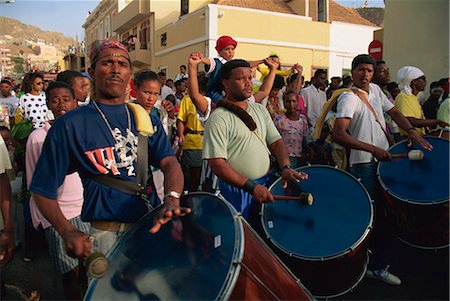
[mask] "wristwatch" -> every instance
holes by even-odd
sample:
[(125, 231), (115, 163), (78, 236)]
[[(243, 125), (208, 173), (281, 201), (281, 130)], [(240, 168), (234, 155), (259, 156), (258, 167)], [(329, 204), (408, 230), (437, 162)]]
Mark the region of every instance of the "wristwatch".
[(164, 197), (166, 197), (164, 198), (170, 197), (178, 199), (180, 199), (181, 195), (179, 192), (173, 191), (168, 191), (170, 192), (166, 193)]

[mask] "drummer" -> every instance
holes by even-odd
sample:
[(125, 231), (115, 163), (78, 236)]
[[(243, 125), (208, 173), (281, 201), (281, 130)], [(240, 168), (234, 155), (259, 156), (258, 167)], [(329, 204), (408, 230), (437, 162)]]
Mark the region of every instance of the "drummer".
[[(435, 119), (426, 119), (424, 113), (417, 96), (419, 92), (424, 91), (427, 82), (423, 71), (416, 67), (410, 66), (406, 66), (399, 69), (397, 73), (397, 78), (398, 78), (401, 91), (395, 98), (395, 106), (410, 122), (417, 130), (422, 135), (426, 134), (426, 127), (446, 127), (450, 125), (446, 122)], [(405, 131), (400, 130), (400, 134), (403, 136), (407, 135)]]
[[(129, 53), (123, 45), (113, 40), (104, 40), (92, 49), (89, 72), (94, 80), (96, 100), (64, 115), (55, 122), (48, 134), (30, 186), (34, 198), (41, 212), (52, 224), (64, 240), (66, 251), (76, 257), (90, 256), (91, 251), (106, 253), (127, 229), (147, 212), (149, 205), (155, 206), (161, 203), (149, 182), (132, 193), (125, 188), (130, 186), (136, 187), (137, 167), (137, 157), (138, 135), (143, 136), (148, 146), (148, 164), (159, 167), (165, 175), (165, 195), (162, 209), (154, 221), (151, 231), (155, 232), (173, 216), (179, 216), (190, 212), (189, 208), (180, 208), (179, 198), (183, 188), (183, 177), (181, 169), (158, 119), (149, 117), (148, 113), (138, 105), (125, 105), (126, 88), (131, 78), (131, 65)], [(94, 243), (93, 250), (89, 237), (75, 228), (63, 216), (56, 200), (57, 190), (68, 172), (78, 171), (84, 185), (84, 201), (81, 215), (83, 221), (92, 222), (90, 235)], [(117, 185), (117, 181), (128, 184)]]
[(424, 140), (407, 119), (394, 106), (387, 98), (379, 86), (371, 83), (374, 73), (375, 61), (370, 55), (362, 54), (355, 57), (352, 62), (352, 75), (354, 86), (351, 92), (344, 92), (337, 100), (336, 122), (333, 132), (333, 139), (338, 143), (351, 149), (349, 161), (351, 173), (360, 180), (375, 201), (376, 216), (374, 230), (371, 237), (370, 248), (373, 252), (369, 265), (367, 276), (372, 277), (393, 285), (400, 285), (402, 280), (388, 271), (387, 256), (386, 252), (388, 247), (385, 241), (386, 236), (385, 227), (386, 223), (383, 219), (383, 205), (382, 191), (376, 176), (377, 161), (391, 160), (391, 156), (387, 151), (389, 143), (385, 129), (385, 121), (383, 113), (387, 112), (402, 130), (403, 128), (408, 135), (408, 148), (414, 141), (427, 150), (431, 150), (432, 146)]
[(250, 218), (250, 211), (254, 208), (255, 200), (260, 203), (274, 200), (266, 185), (269, 180), (270, 154), (274, 155), (281, 170), (283, 181), (307, 179), (307, 175), (296, 171), (291, 168), (287, 150), (268, 112), (262, 105), (251, 102), (247, 99), (252, 95), (252, 75), (250, 64), (243, 60), (232, 60), (223, 65), (221, 72), (222, 85), (226, 94), (225, 98), (218, 101), (217, 108), (211, 115), (205, 127), (205, 132), (203, 142), (203, 159), (208, 160), (212, 170), (218, 177), (221, 194), (246, 218)]

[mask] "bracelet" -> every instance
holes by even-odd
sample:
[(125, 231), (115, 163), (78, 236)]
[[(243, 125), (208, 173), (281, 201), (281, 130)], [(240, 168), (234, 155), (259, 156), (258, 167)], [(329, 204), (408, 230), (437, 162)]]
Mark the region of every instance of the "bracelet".
[(181, 195), (179, 192), (173, 191), (169, 191), (171, 192), (166, 193), (164, 197), (165, 198), (170, 197), (178, 199), (180, 199)]
[(286, 169), (292, 169), (291, 165), (289, 164), (284, 165), (281, 169), (282, 171)]
[(247, 192), (253, 194), (253, 192), (255, 188), (258, 184), (252, 180), (248, 179), (247, 180), (243, 186), (242, 189)]
[(407, 132), (408, 133), (412, 130), (416, 131), (414, 130), (417, 130), (413, 127), (412, 127), (408, 129)]

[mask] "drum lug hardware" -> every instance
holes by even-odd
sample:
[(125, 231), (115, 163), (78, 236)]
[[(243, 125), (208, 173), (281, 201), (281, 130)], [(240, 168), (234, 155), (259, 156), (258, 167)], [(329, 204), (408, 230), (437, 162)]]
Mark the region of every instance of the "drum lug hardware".
[(324, 258), (322, 257), (320, 259), (322, 263), (324, 260)]
[(214, 194), (215, 196), (219, 196), (220, 195), (220, 191), (218, 190), (214, 192)]
[(293, 257), (293, 253), (289, 253), (289, 257)]

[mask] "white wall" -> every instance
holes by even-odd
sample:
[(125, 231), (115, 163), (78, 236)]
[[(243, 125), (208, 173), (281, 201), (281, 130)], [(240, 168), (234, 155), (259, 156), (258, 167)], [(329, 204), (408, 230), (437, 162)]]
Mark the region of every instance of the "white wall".
[(373, 38), (373, 32), (378, 29), (378, 27), (374, 27), (362, 25), (339, 22), (332, 22), (330, 25), (330, 49), (329, 60), (330, 64), (329, 69), (329, 78), (342, 75), (342, 69), (351, 69), (351, 63), (354, 57), (359, 54), (368, 54), (368, 47)]

